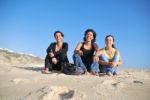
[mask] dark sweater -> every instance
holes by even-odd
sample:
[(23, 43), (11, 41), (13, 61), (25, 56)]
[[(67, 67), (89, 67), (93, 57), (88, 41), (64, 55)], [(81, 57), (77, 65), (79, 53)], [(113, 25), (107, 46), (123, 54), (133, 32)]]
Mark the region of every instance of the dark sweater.
[[(61, 68), (66, 61), (68, 63), (69, 62), (68, 59), (67, 55), (68, 47), (68, 43), (66, 43), (64, 42), (61, 49), (59, 51), (55, 51), (56, 46), (56, 42), (52, 42), (54, 43), (51, 43), (47, 49), (47, 55), (45, 59), (45, 67), (48, 68), (50, 69), (48, 70), (61, 70)], [(52, 50), (54, 54), (55, 59), (56, 58), (58, 62), (56, 65), (52, 63), (52, 59), (49, 55), (49, 54)]]

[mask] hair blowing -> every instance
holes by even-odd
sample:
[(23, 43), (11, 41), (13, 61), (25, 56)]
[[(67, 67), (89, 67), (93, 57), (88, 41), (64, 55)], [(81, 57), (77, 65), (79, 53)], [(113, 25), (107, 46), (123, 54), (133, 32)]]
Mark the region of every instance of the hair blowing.
[(92, 29), (87, 29), (84, 34), (84, 38), (83, 38), (85, 42), (86, 40), (86, 36), (88, 32), (92, 32), (93, 34), (93, 38), (92, 42), (93, 44), (96, 40), (96, 32)]

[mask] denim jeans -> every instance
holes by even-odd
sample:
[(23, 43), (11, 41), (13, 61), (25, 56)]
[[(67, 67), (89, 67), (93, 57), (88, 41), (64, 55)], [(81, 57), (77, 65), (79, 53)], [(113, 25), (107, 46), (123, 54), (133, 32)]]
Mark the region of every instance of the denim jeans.
[(87, 71), (86, 67), (83, 62), (80, 56), (81, 55), (75, 54), (73, 56), (74, 64), (79, 67), (80, 67), (85, 71)]
[[(107, 72), (111, 72), (113, 75), (117, 74), (117, 68), (116, 67), (112, 67), (107, 65), (104, 65), (104, 72), (109, 73)], [(108, 58), (104, 55), (102, 55), (98, 58), (100, 58), (100, 60), (102, 60), (106, 62), (109, 62)], [(120, 56), (119, 55), (115, 55), (113, 58), (112, 62), (116, 62), (119, 61)]]
[[(104, 67), (104, 72), (106, 73), (111, 72), (114, 76), (117, 72), (117, 68), (116, 67), (112, 67), (107, 65), (102, 66)], [(92, 72), (94, 72), (98, 73), (99, 71), (99, 64), (100, 63), (96, 62), (92, 64), (91, 67)], [(104, 55), (99, 56), (99, 59), (105, 61), (105, 62), (109, 62), (108, 58)], [(120, 56), (116, 55), (113, 57), (113, 62), (115, 62), (119, 61)]]
[(100, 71), (99, 68), (99, 63), (97, 62), (93, 63), (92, 63), (91, 67), (91, 71), (97, 73)]

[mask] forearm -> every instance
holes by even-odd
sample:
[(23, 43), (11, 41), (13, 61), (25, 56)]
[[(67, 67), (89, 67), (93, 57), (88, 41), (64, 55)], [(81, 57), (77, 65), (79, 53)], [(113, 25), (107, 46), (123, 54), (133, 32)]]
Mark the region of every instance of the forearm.
[(46, 51), (48, 55), (53, 49), (53, 44), (50, 44)]
[(102, 65), (110, 65), (110, 63), (105, 61), (99, 60), (99, 63)]
[(76, 54), (80, 54), (80, 50), (74, 50), (75, 55)]

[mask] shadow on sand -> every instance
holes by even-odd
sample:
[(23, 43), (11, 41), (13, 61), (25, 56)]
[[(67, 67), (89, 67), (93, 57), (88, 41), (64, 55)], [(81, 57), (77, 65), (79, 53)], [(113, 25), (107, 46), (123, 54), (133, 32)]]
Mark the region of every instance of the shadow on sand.
[[(35, 67), (31, 66), (29, 66), (23, 67), (13, 66), (20, 69), (31, 71), (40, 72), (43, 74), (44, 74), (46, 73), (42, 73), (42, 70), (45, 68), (41, 67), (33, 66)], [(59, 71), (57, 71), (53, 70), (55, 71), (51, 71), (48, 73), (45, 74), (50, 74), (54, 73), (61, 74), (63, 72)]]

